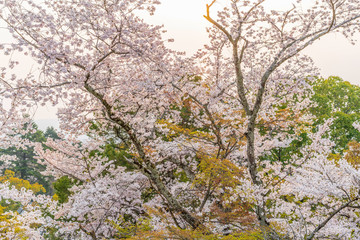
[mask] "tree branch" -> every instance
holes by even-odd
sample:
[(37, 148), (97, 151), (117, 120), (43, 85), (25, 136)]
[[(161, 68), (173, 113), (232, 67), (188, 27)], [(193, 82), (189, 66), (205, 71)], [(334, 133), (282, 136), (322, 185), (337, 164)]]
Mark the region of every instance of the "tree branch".
[(307, 240), (312, 240), (314, 238), (315, 234), (319, 232), (332, 218), (342, 210), (346, 208), (352, 203), (358, 200), (360, 198), (354, 198), (354, 199), (341, 206), (330, 214), (330, 216), (326, 218), (323, 222), (319, 224), (317, 228), (305, 239)]

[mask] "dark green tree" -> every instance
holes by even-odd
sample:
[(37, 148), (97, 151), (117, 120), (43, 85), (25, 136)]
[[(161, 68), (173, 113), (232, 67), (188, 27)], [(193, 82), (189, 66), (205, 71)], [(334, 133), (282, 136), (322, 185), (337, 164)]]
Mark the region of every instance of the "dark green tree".
[(45, 131), (44, 135), (46, 139), (48, 138), (57, 139), (61, 139), (58, 135), (54, 127), (50, 126), (52, 127), (47, 127), (46, 131)]
[[(12, 156), (16, 156), (16, 160), (12, 162), (12, 164), (9, 169), (15, 172), (15, 176), (22, 179), (27, 180), (31, 183), (35, 183), (36, 182), (44, 186), (48, 194), (52, 194), (53, 191), (51, 186), (52, 178), (51, 176), (45, 176), (40, 173), (45, 170), (45, 166), (36, 159), (36, 155), (34, 151), (34, 147), (28, 146), (29, 147), (22, 148), (10, 147), (6, 149), (0, 149), (0, 154), (4, 154)], [(31, 123), (23, 127), (25, 128), (30, 127), (32, 131), (30, 131), (20, 137), (34, 143), (44, 143), (48, 137), (55, 138), (59, 138), (54, 128), (48, 128), (45, 133), (37, 128), (39, 127), (35, 123)]]
[(73, 180), (72, 180), (67, 176), (63, 176), (53, 183), (54, 191), (55, 189), (55, 193), (57, 196), (57, 201), (58, 199), (59, 203), (63, 203), (67, 202), (69, 197), (71, 194), (70, 190), (69, 189), (75, 184)]

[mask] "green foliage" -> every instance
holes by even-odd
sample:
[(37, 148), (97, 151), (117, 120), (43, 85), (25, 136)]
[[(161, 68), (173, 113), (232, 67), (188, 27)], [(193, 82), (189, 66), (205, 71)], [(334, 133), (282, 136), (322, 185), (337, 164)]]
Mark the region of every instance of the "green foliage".
[[(158, 240), (171, 239), (196, 240), (259, 240), (272, 239), (270, 238), (266, 238), (264, 233), (260, 230), (247, 231), (239, 232), (235, 232), (229, 235), (217, 234), (211, 234), (205, 229), (199, 229), (193, 230), (185, 229), (181, 229), (174, 227), (168, 227), (167, 230), (153, 231), (151, 226), (146, 222), (141, 224), (138, 228), (135, 224), (130, 228), (123, 228), (117, 227), (116, 229), (118, 232), (123, 234), (124, 238), (135, 240), (150, 239)], [(132, 236), (129, 234), (128, 236), (124, 236), (124, 232), (127, 233), (136, 233)]]
[(101, 153), (102, 156), (108, 158), (106, 159), (115, 161), (115, 165), (124, 167), (129, 171), (130, 171), (134, 170), (134, 166), (126, 159), (131, 159), (133, 156), (127, 152), (127, 149), (125, 145), (120, 143), (116, 143), (112, 140), (110, 140), (108, 144), (105, 145), (103, 153)]
[[(125, 167), (128, 171), (132, 171), (136, 168), (129, 162), (129, 159), (133, 159), (131, 158), (135, 157), (128, 153), (128, 148), (127, 141), (128, 143), (127, 134), (123, 132), (117, 128), (113, 129), (109, 129), (109, 131), (105, 131), (99, 130), (102, 128), (101, 123), (94, 121), (91, 124), (90, 129), (97, 134), (101, 136), (107, 136), (108, 138), (107, 142), (103, 147), (102, 145), (102, 150), (92, 151), (88, 156), (97, 156), (103, 158), (103, 162), (106, 163), (110, 161), (114, 161), (116, 167), (120, 166)], [(121, 139), (121, 142), (113, 139)], [(103, 173), (106, 174), (106, 169)], [(109, 132), (113, 132), (110, 135)]]
[(117, 230), (116, 237), (119, 239), (130, 238), (140, 232), (147, 232), (152, 230), (152, 227), (149, 219), (140, 219), (135, 223), (133, 223), (124, 218), (120, 218), (118, 222), (112, 221), (110, 222), (113, 227)]
[(300, 151), (302, 147), (309, 143), (309, 138), (306, 132), (302, 132), (297, 138), (297, 139), (293, 140), (288, 147), (282, 148), (275, 148), (271, 150), (269, 154), (264, 156), (262, 159), (268, 159), (273, 162), (277, 162), (277, 161), (281, 162), (285, 165), (287, 164), (291, 164), (292, 156), (297, 155), (301, 156), (301, 152)]
[(59, 203), (63, 203), (67, 202), (69, 197), (71, 194), (72, 193), (68, 190), (75, 184), (73, 180), (66, 176), (63, 176), (53, 183), (53, 186), (55, 190), (55, 194), (54, 197)]
[(44, 135), (46, 139), (48, 138), (57, 139), (61, 139), (58, 135), (54, 127), (48, 127), (45, 132)]
[[(353, 123), (360, 120), (360, 87), (351, 84), (338, 77), (330, 77), (327, 79), (319, 79), (314, 83), (313, 88), (314, 93), (311, 98), (312, 104), (309, 110), (314, 117), (314, 122), (312, 126), (314, 132), (318, 126), (330, 118), (334, 119), (330, 128), (330, 138), (335, 144), (333, 152), (342, 154), (348, 147), (349, 142), (354, 141), (360, 142), (360, 132), (353, 127)], [(290, 164), (293, 156), (301, 154), (300, 149), (304, 146), (310, 143), (307, 132), (303, 130), (297, 137), (287, 148), (277, 148), (273, 149), (267, 154), (260, 158), (272, 161), (279, 161), (285, 164)], [(264, 135), (269, 133), (269, 129), (259, 124), (260, 133)], [(284, 106), (279, 106), (279, 111), (285, 108)], [(289, 133), (292, 133), (290, 129)]]
[(144, 190), (141, 195), (141, 198), (144, 202), (145, 203), (151, 200), (152, 199), (158, 194), (154, 188), (148, 188)]
[[(49, 176), (44, 176), (40, 173), (45, 170), (45, 166), (39, 163), (37, 159), (34, 151), (34, 147), (21, 148), (10, 147), (6, 149), (0, 149), (0, 155), (7, 154), (5, 155), (16, 156), (16, 160), (12, 162), (12, 165), (9, 169), (15, 172), (15, 177), (25, 180), (28, 180), (31, 184), (36, 182), (40, 184), (45, 188), (47, 193), (51, 194), (52, 192), (51, 184), (52, 178)], [(28, 140), (31, 142), (45, 143), (47, 137), (58, 137), (53, 127), (46, 130), (46, 136), (43, 131), (39, 130), (35, 123), (31, 123), (31, 131), (21, 136), (21, 138)], [(29, 127), (29, 123), (23, 127), (25, 128)]]
[[(59, 230), (53, 227), (53, 228), (48, 227), (45, 232), (43, 236), (45, 239), (50, 240), (61, 240), (66, 239), (66, 237), (61, 235), (61, 233), (60, 235), (58, 231)], [(58, 236), (59, 234), (60, 236)]]
[(21, 204), (18, 202), (16, 202), (10, 199), (1, 199), (0, 204), (1, 207), (3, 207), (4, 212), (11, 211), (15, 212), (16, 211), (21, 207)]
[(331, 126), (331, 131), (330, 136), (331, 140), (335, 142), (334, 152), (342, 153), (346, 149), (349, 142), (353, 140), (360, 141), (360, 133), (351, 125), (355, 122), (360, 120), (360, 87), (353, 85), (346, 81), (344, 81), (338, 77), (330, 77), (327, 79), (320, 79), (313, 85), (314, 93), (312, 100), (314, 104), (310, 111), (315, 117), (315, 126), (322, 124), (326, 119), (333, 118), (334, 120)]

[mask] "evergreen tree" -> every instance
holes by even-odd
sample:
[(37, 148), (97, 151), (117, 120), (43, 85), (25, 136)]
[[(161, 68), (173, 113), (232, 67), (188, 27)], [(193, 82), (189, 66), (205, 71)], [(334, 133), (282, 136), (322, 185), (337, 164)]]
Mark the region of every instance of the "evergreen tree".
[(52, 127), (47, 127), (47, 128), (44, 134), (45, 138), (60, 139), (60, 138), (57, 133), (54, 127), (50, 126)]
[[(23, 148), (10, 147), (6, 149), (0, 149), (0, 154), (4, 154), (12, 156), (16, 156), (16, 160), (12, 161), (11, 167), (9, 169), (15, 172), (15, 176), (21, 179), (27, 180), (31, 183), (38, 183), (44, 186), (48, 194), (52, 194), (53, 191), (51, 186), (52, 178), (51, 176), (45, 176), (40, 173), (45, 170), (45, 166), (40, 163), (36, 158), (33, 145)], [(48, 127), (44, 133), (43, 131), (38, 129), (38, 126), (34, 123), (30, 123), (32, 130), (20, 137), (34, 143), (45, 143), (47, 138), (60, 139), (53, 127)]]

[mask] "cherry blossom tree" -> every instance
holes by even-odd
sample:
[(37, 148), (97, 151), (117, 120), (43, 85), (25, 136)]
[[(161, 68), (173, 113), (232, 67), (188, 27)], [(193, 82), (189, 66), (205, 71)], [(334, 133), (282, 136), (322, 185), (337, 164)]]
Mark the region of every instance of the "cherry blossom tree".
[[(317, 72), (310, 57), (301, 54), (304, 49), (325, 35), (334, 32), (341, 32), (351, 40), (354, 33), (360, 30), (360, 2), (356, 0), (319, 0), (308, 6), (299, 0), (287, 11), (270, 10), (263, 6), (264, 0), (252, 0), (212, 1), (206, 6), (205, 19), (213, 25), (209, 30), (210, 43), (191, 58), (186, 58), (180, 53), (167, 49), (165, 40), (161, 37), (162, 27), (150, 25), (140, 18), (141, 14), (155, 13), (156, 0), (102, 0), (44, 1), (40, 4), (30, 0), (19, 1), (1, 0), (0, 16), (12, 33), (17, 43), (3, 46), (5, 53), (19, 51), (36, 59), (41, 67), (40, 77), (15, 78), (7, 80), (12, 91), (18, 91), (20, 97), (31, 101), (17, 102), (16, 106), (51, 103), (59, 106), (58, 115), (67, 140), (48, 140), (48, 150), (37, 147), (39, 157), (45, 160), (49, 171), (56, 177), (67, 176), (80, 182), (71, 189), (73, 193), (55, 217), (62, 225), (60, 232), (77, 234), (94, 239), (103, 237), (114, 238), (123, 217), (130, 216), (135, 225), (143, 217), (150, 218), (155, 231), (159, 232), (172, 228), (200, 230), (207, 234), (226, 234), (250, 230), (259, 230), (269, 238), (296, 238), (335, 237), (350, 238), (359, 232), (356, 219), (359, 200), (359, 171), (345, 160), (328, 160), (331, 143), (325, 138), (326, 124), (313, 134), (309, 128), (312, 118), (308, 112), (312, 78)], [(270, 150), (288, 147), (302, 132), (309, 135), (309, 144), (292, 156), (289, 163), (272, 161), (266, 157)], [(119, 161), (119, 154), (112, 159), (104, 153), (106, 146), (112, 146), (113, 152), (123, 151), (122, 157), (131, 170)], [(213, 17), (213, 7), (220, 1), (227, 6)], [(89, 139), (80, 143), (76, 137), (87, 134)]]
[[(237, 92), (240, 103), (246, 114), (248, 122), (246, 131), (247, 147), (247, 162), (252, 181), (255, 185), (263, 186), (264, 182), (258, 174), (258, 166), (256, 154), (256, 143), (259, 139), (255, 137), (256, 131), (255, 127), (260, 116), (268, 114), (268, 109), (279, 104), (279, 101), (274, 101), (274, 90), (276, 96), (286, 94), (283, 100), (296, 94), (302, 86), (305, 77), (313, 74), (311, 59), (301, 54), (301, 51), (323, 36), (331, 32), (340, 32), (350, 39), (354, 32), (359, 31), (359, 19), (358, 2), (350, 1), (317, 1), (315, 5), (307, 8), (301, 7), (301, 1), (297, 1), (293, 8), (287, 11), (267, 11), (262, 5), (266, 1), (230, 1), (228, 11), (223, 11), (218, 13), (219, 20), (214, 20), (209, 13), (216, 0), (207, 6), (207, 13), (204, 17), (215, 26), (211, 31), (212, 41), (212, 49), (217, 50), (226, 45), (233, 51), (231, 62), (233, 66), (234, 81), (237, 85)], [(258, 206), (257, 214), (261, 225), (267, 225), (266, 214), (262, 206)]]

